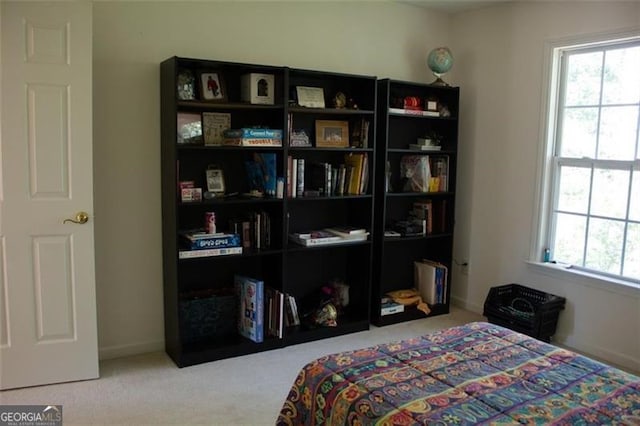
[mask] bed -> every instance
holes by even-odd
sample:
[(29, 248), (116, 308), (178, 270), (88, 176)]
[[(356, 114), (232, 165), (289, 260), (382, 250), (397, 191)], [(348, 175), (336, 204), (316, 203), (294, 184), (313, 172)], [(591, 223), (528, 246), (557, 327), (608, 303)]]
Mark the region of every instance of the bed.
[(603, 425), (617, 424), (640, 425), (640, 378), (575, 353), (493, 324), (476, 322), (443, 330), (419, 337), (321, 357), (302, 368), (294, 382), (277, 420), (278, 425), (369, 425), (402, 425), (417, 424), (440, 425), (489, 424), (547, 424), (570, 425), (584, 424)]

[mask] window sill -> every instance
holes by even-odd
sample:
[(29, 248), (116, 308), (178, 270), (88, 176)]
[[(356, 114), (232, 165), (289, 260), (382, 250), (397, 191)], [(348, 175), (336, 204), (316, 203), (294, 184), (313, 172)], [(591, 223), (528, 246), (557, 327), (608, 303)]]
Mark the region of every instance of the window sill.
[(606, 291), (613, 292), (634, 297), (640, 297), (640, 285), (633, 282), (601, 276), (591, 273), (574, 269), (570, 265), (527, 261), (529, 268), (535, 271), (557, 279), (568, 279), (578, 284)]

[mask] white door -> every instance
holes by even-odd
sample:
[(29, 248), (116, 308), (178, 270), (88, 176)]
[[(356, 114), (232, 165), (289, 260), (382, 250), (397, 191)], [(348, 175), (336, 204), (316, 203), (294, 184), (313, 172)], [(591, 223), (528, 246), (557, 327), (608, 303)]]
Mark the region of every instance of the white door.
[[(90, 2), (50, 2), (1, 1), (1, 128), (0, 151), (1, 162), (0, 183), (0, 388), (4, 389), (93, 378), (98, 378), (98, 367), (94, 256), (92, 157), (92, 11)], [(75, 219), (80, 211), (88, 212), (88, 220), (85, 224), (63, 223), (65, 218)]]

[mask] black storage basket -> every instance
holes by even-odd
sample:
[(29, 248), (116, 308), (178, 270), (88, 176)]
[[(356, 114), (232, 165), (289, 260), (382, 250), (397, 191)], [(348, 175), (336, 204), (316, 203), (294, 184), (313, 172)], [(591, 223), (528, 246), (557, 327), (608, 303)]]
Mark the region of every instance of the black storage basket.
[(559, 314), (564, 308), (566, 302), (565, 298), (533, 289), (517, 284), (509, 284), (501, 286), (492, 287), (485, 301), (483, 314), (491, 323), (503, 326), (541, 340), (548, 342), (555, 333)]
[(209, 339), (227, 336), (236, 332), (237, 326), (237, 297), (233, 288), (228, 289), (196, 291), (183, 294), (180, 301), (180, 327), (182, 342), (191, 343)]

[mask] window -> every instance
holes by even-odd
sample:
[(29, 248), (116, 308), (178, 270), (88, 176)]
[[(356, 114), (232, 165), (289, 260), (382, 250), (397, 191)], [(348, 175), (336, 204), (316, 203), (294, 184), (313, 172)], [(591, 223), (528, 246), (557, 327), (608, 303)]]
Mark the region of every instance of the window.
[(630, 40), (557, 48), (554, 53), (556, 61), (552, 105), (549, 134), (550, 146), (547, 168), (550, 174), (547, 196), (548, 216), (545, 240), (552, 260), (591, 272), (640, 283), (640, 38)]

